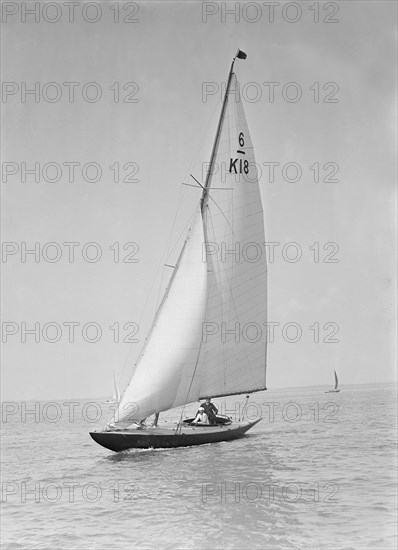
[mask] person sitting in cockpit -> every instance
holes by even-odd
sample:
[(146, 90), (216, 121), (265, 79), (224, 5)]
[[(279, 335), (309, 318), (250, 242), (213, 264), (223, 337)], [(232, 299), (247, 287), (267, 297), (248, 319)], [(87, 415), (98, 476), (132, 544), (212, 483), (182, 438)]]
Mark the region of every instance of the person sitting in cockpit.
[(208, 417), (206, 413), (205, 412), (203, 407), (199, 407), (197, 414), (195, 418), (192, 422), (192, 424), (196, 424), (199, 422), (205, 424), (209, 423), (208, 422)]

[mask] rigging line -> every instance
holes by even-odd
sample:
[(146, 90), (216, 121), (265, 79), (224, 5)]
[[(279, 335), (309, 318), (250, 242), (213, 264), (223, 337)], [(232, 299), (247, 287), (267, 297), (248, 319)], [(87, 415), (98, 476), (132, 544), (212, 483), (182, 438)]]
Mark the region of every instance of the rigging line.
[[(181, 186), (180, 191), (179, 198), (172, 226), (167, 243), (167, 250), (165, 258), (168, 259), (179, 243), (181, 238), (182, 234), (186, 232), (187, 226), (189, 226), (191, 218), (190, 219), (185, 226), (178, 237), (173, 247), (171, 249), (171, 244), (173, 233), (178, 215), (181, 207), (185, 190)], [(204, 141), (210, 129), (210, 123), (213, 119), (216, 111), (218, 108), (217, 102), (207, 122), (205, 125), (200, 137), (198, 145), (197, 145), (191, 162), (188, 168), (185, 173), (183, 180), (185, 180), (188, 173), (192, 171), (193, 167), (196, 162), (200, 152), (203, 146)], [(157, 307), (159, 302), (161, 290), (161, 284), (160, 286), (157, 301)], [(196, 211), (196, 205), (195, 208)]]
[(204, 126), (200, 136), (199, 141), (196, 147), (191, 161), (188, 168), (184, 174), (183, 181), (185, 180), (189, 172), (193, 171), (193, 168), (196, 162), (206, 137), (210, 130), (211, 122), (213, 119), (218, 106), (217, 101), (212, 112), (208, 118), (207, 122)]
[[(185, 191), (181, 185), (179, 197), (172, 226), (167, 243), (167, 251), (165, 256), (165, 260), (168, 261), (171, 255), (177, 247), (179, 245), (182, 235), (186, 233), (187, 229), (191, 224), (192, 218), (196, 210), (196, 204), (193, 214), (185, 225), (183, 229), (178, 236), (173, 247), (171, 245), (173, 233), (182, 202)], [(196, 148), (194, 155), (189, 167), (185, 173), (184, 180), (189, 172), (191, 172), (202, 148), (205, 139), (210, 130), (211, 121), (212, 121), (218, 108), (218, 104), (216, 103), (208, 122), (205, 126), (200, 138), (199, 143)], [(161, 293), (164, 271), (163, 269), (156, 304), (156, 310), (158, 307)], [(160, 265), (165, 262), (161, 260)], [(158, 273), (157, 269), (156, 275)]]
[(184, 191), (180, 186), (179, 193), (176, 208), (172, 224), (169, 232), (169, 236), (167, 240), (166, 257), (168, 256), (171, 244), (174, 229), (181, 205), (183, 200)]
[[(170, 249), (173, 238), (173, 234), (176, 223), (177, 218), (182, 204), (185, 191), (180, 187), (178, 199), (174, 217), (167, 241), (166, 246), (166, 253), (161, 257), (160, 261), (160, 265), (166, 261), (168, 261), (171, 251)], [(162, 285), (164, 274), (164, 266), (162, 271), (161, 278), (159, 284), (158, 292), (155, 309), (157, 309), (160, 301), (160, 297), (162, 289)], [(176, 245), (174, 245), (173, 250), (174, 250)], [(180, 234), (179, 238), (182, 236)]]
[(215, 114), (219, 106), (216, 101), (212, 112), (209, 116), (207, 122), (204, 126), (199, 142), (195, 150), (193, 158), (189, 168), (185, 174), (185, 177), (191, 171), (193, 166), (197, 160), (201, 149), (206, 138), (210, 131), (211, 123), (215, 116)]
[(168, 261), (171, 255), (177, 247), (177, 246), (180, 242), (182, 236), (186, 234), (188, 229), (193, 225), (195, 219), (197, 208), (197, 204), (195, 204), (195, 206), (189, 219), (182, 230), (181, 231), (177, 238), (175, 243), (173, 247), (168, 253), (166, 260)]
[(206, 189), (205, 188), (190, 172), (190, 175), (202, 189)]
[[(230, 224), (229, 221), (220, 207), (212, 196), (211, 196), (208, 191), (207, 195), (214, 203), (217, 207), (223, 216), (227, 223), (229, 227), (234, 238), (236, 239), (233, 229)], [(208, 189), (211, 190), (211, 187)]]
[[(215, 114), (218, 109), (218, 104), (216, 101), (212, 112), (208, 118), (200, 137), (198, 145), (197, 145), (191, 162), (188, 168), (185, 173), (182, 181), (184, 182), (190, 172), (192, 172), (202, 149), (206, 138), (209, 134), (213, 119), (215, 118)], [(182, 185), (188, 185), (190, 184), (182, 183)], [(175, 247), (169, 253), (169, 254), (173, 251)]]
[(202, 346), (203, 341), (202, 343), (203, 338), (201, 338), (201, 339), (198, 352), (194, 369), (188, 389), (181, 412), (180, 419), (176, 429), (175, 434), (177, 434), (179, 429), (180, 433), (181, 432), (182, 426), (182, 417), (185, 410), (186, 404), (187, 406), (189, 396), (198, 365)]
[[(178, 215), (178, 211), (181, 207), (182, 201), (182, 197), (183, 193), (180, 191), (181, 200), (178, 205), (176, 214), (174, 219), (172, 228), (168, 242), (168, 249), (165, 255), (161, 258), (160, 265), (163, 261), (163, 266), (168, 265), (164, 262), (168, 261), (175, 249), (181, 245), (181, 239), (187, 232), (193, 224), (196, 216), (197, 205), (196, 203), (193, 209), (191, 215), (183, 228), (175, 239), (175, 244), (171, 247), (172, 235), (175, 225), (176, 220)], [(158, 307), (161, 293), (162, 289), (162, 285), (163, 277), (165, 271), (163, 268), (163, 271), (160, 282), (158, 296), (156, 304), (156, 310)]]
[[(233, 190), (233, 188), (220, 188), (212, 187), (212, 189), (221, 190)], [(187, 186), (193, 187), (197, 188), (197, 186), (192, 184), (187, 184), (189, 183), (182, 182), (182, 185)], [(201, 187), (203, 188), (203, 186), (198, 182)], [(194, 177), (195, 181), (197, 181), (196, 178), (195, 179)], [(191, 173), (190, 175), (193, 177)]]

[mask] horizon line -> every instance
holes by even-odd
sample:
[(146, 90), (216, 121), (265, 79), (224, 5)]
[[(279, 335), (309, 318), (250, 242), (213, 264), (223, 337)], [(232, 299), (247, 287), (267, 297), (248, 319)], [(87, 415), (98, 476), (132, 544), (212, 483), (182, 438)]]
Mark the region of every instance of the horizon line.
[[(108, 395), (100, 395), (102, 396), (90, 397), (70, 397), (48, 398), (37, 398), (33, 397), (24, 399), (0, 399), (1, 404), (10, 401), (18, 402), (31, 401), (60, 401), (87, 400), (85, 401), (93, 400), (108, 399), (113, 398)], [(321, 384), (313, 384), (315, 385), (297, 386), (277, 386), (260, 391), (266, 392), (265, 391), (294, 389), (319, 388), (331, 387), (331, 385)], [(354, 386), (369, 386), (390, 385), (392, 384), (397, 385), (398, 381), (393, 379), (392, 381), (376, 382), (341, 384), (339, 386), (340, 388)], [(238, 395), (246, 395), (245, 391)], [(222, 396), (225, 398), (230, 396)], [(193, 403), (197, 400), (190, 402)], [(259, 391), (254, 393), (260, 393)]]

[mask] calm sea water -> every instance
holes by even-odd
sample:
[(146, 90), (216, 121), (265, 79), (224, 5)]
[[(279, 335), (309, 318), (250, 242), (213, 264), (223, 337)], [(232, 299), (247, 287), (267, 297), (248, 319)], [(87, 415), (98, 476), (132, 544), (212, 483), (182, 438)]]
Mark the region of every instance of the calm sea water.
[[(272, 390), (252, 395), (247, 413), (250, 419), (261, 413), (264, 419), (243, 438), (236, 441), (181, 449), (128, 451), (117, 455), (97, 445), (88, 435), (88, 431), (102, 426), (109, 416), (109, 406), (102, 401), (52, 402), (3, 404), (2, 489), (3, 524), (2, 539), (3, 549), (97, 549), (218, 548), (379, 549), (396, 548), (396, 463), (395, 388), (390, 385), (343, 387), (339, 394), (325, 393), (323, 388)], [(225, 410), (239, 409), (243, 402), (231, 399), (214, 401)], [(162, 419), (169, 427), (178, 417), (170, 413)], [(26, 409), (36, 411), (25, 416)]]

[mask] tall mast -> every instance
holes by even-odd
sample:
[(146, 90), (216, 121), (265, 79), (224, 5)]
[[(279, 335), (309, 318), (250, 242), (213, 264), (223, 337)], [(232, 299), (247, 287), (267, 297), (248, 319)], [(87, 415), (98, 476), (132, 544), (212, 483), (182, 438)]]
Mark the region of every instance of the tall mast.
[(239, 55), (240, 51), (239, 48), (236, 54), (232, 61), (228, 77), (227, 85), (223, 101), (222, 107), (218, 124), (215, 138), (211, 154), (210, 161), (206, 177), (204, 188), (202, 193), (201, 202), (201, 209), (203, 213), (203, 211), (205, 200), (207, 196), (210, 180), (213, 170), (215, 159), (220, 137), (220, 133), (225, 114), (226, 106), (233, 73), (234, 62), (236, 58)]

